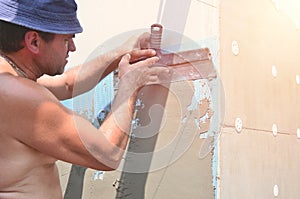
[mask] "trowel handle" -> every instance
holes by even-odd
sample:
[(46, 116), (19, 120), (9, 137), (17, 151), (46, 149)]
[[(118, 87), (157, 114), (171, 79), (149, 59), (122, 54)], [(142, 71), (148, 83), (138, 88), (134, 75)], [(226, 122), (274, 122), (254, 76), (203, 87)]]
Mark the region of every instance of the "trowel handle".
[(151, 32), (150, 43), (150, 47), (155, 50), (160, 50), (161, 48), (162, 31), (163, 29), (162, 25), (158, 24), (153, 24), (151, 27)]

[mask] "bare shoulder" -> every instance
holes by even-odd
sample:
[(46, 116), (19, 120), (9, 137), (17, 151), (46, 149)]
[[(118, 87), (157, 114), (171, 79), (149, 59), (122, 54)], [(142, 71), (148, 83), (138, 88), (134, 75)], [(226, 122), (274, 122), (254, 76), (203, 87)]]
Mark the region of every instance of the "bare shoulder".
[(40, 152), (51, 155), (50, 150), (51, 147), (55, 146), (55, 139), (61, 139), (64, 131), (69, 131), (64, 124), (69, 123), (72, 129), (72, 124), (71, 124), (73, 112), (64, 107), (56, 97), (52, 93), (42, 86), (35, 82), (22, 78), (9, 75), (1, 74), (0, 83), (0, 107), (2, 111), (0, 113), (0, 118), (2, 122), (0, 126), (0, 133), (11, 137)]
[[(21, 78), (2, 74), (0, 78), (0, 107), (2, 110), (0, 113), (0, 119), (2, 123), (0, 126), (0, 134), (10, 137), (16, 141), (23, 144), (27, 147), (36, 151), (43, 155), (64, 161), (88, 167), (100, 169), (111, 169), (95, 158), (94, 154), (99, 154), (100, 159), (103, 161), (110, 157), (110, 152), (112, 148), (106, 138), (105, 134), (101, 133), (88, 121), (73, 112), (62, 105), (58, 99), (46, 88), (34, 82)], [(90, 149), (96, 150), (98, 153), (91, 154)], [(1, 146), (1, 138), (0, 143)]]
[(93, 146), (102, 146), (106, 139), (102, 133), (98, 133), (97, 129), (89, 122), (65, 107), (60, 102), (48, 89), (35, 82), (22, 78), (2, 74), (0, 78), (0, 107), (2, 110), (0, 113), (0, 119), (2, 123), (0, 126), (0, 134), (7, 136), (46, 156), (72, 163), (89, 167), (102, 166), (89, 152), (86, 147), (87, 143)]
[(1, 74), (0, 83), (0, 91), (2, 94), (0, 100), (4, 102), (0, 105), (0, 106), (4, 106), (6, 104), (13, 104), (16, 106), (20, 105), (16, 103), (24, 104), (21, 102), (27, 102), (27, 104), (30, 100), (32, 103), (36, 103), (47, 100), (55, 101), (59, 102), (60, 101), (53, 96), (46, 88), (33, 81), (24, 78), (18, 77), (13, 76), (9, 74)]
[[(7, 124), (18, 123), (20, 127), (24, 130), (24, 125), (33, 127), (34, 122), (38, 122), (41, 117), (45, 111), (48, 111), (55, 106), (62, 111), (68, 111), (61, 104), (59, 100), (48, 90), (44, 87), (33, 81), (23, 78), (17, 77), (10, 75), (1, 75), (0, 82), (0, 106), (2, 110), (6, 110), (0, 113), (0, 117), (2, 120), (7, 120)], [(15, 131), (16, 130), (22, 130), (15, 127)], [(11, 118), (14, 118), (14, 121), (11, 121)], [(28, 117), (30, 120), (26, 121)], [(12, 126), (10, 130), (13, 130)], [(5, 114), (1, 113), (5, 112)]]

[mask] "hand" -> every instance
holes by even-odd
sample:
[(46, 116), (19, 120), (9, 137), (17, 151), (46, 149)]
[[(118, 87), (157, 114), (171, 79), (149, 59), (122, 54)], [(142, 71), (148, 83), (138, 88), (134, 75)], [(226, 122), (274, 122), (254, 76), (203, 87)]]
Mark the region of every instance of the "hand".
[[(158, 62), (159, 58), (154, 56), (141, 61), (137, 62), (133, 64), (130, 64), (131, 56), (130, 54), (125, 54), (122, 58), (119, 64), (119, 71), (120, 85), (120, 89), (123, 86), (128, 89), (132, 92), (136, 91), (143, 86), (149, 84), (159, 84), (161, 81), (160, 77), (169, 74), (169, 69), (167, 67), (154, 65)], [(138, 53), (142, 54), (153, 50), (141, 50)]]
[(130, 51), (134, 49), (149, 49), (150, 47), (150, 38), (151, 34), (149, 32), (145, 32), (139, 35), (135, 35), (130, 37), (122, 46), (126, 48)]
[(151, 34), (147, 32), (146, 32), (142, 34), (138, 37), (138, 47), (141, 49), (149, 49), (151, 47), (150, 42)]
[(122, 54), (129, 53), (130, 53), (131, 57), (131, 61), (134, 60), (141, 60), (139, 59), (150, 57), (155, 55), (155, 51), (146, 51), (143, 53), (142, 54), (140, 50), (150, 49), (150, 33), (146, 32), (140, 35), (135, 35), (131, 37), (118, 48), (124, 53)]

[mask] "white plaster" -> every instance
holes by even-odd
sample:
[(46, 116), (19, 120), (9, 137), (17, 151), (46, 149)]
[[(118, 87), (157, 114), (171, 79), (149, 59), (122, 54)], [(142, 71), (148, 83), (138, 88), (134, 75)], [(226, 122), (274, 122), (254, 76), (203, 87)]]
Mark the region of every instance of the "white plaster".
[(99, 180), (104, 180), (105, 171), (95, 171), (94, 174), (94, 181), (98, 180), (101, 179)]
[(182, 124), (186, 123), (187, 119), (187, 118), (188, 117), (184, 116), (181, 121), (181, 123), (184, 123)]
[(208, 137), (208, 133), (204, 133), (200, 134), (200, 139), (207, 139)]
[(191, 104), (189, 105), (187, 109), (188, 111), (197, 110), (199, 104), (201, 104), (201, 101), (205, 99), (211, 100), (211, 93), (210, 89), (208, 85), (208, 80), (204, 79), (199, 79), (201, 80), (195, 80), (194, 83), (194, 89), (195, 89)]
[(132, 129), (135, 129), (141, 126), (140, 121), (140, 119), (138, 118), (136, 118), (132, 120)]

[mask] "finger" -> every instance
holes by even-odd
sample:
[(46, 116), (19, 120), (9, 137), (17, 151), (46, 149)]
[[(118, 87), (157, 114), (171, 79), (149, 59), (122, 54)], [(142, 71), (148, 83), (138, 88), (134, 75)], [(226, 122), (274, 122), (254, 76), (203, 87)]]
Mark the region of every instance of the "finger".
[(125, 54), (121, 59), (119, 63), (119, 65), (120, 67), (126, 65), (128, 65), (131, 58), (131, 55), (129, 54)]
[(146, 49), (150, 48), (150, 42), (151, 34), (148, 32), (143, 33), (142, 36), (141, 34), (139, 38), (140, 42), (140, 48), (142, 49)]
[(169, 79), (163, 78), (160, 76), (156, 75), (152, 75), (148, 77), (148, 83), (147, 81), (146, 85), (153, 84), (160, 84), (168, 82), (170, 82)]
[(169, 67), (154, 66), (152, 67), (151, 67), (148, 74), (150, 78), (150, 83), (153, 84), (153, 83), (157, 84), (170, 82), (172, 78), (172, 69), (167, 68)]
[(154, 56), (155, 57), (151, 57), (141, 61), (137, 62), (131, 66), (138, 67), (144, 67), (142, 66), (147, 67), (149, 67), (157, 63), (159, 59), (158, 57)]
[(152, 75), (157, 75), (164, 74), (166, 75), (171, 73), (171, 71), (168, 67), (162, 66), (154, 66), (149, 69), (149, 74)]
[(140, 40), (146, 39), (150, 39), (151, 35), (149, 32), (144, 32), (139, 36)]
[(156, 55), (156, 51), (152, 49), (140, 50), (135, 49), (135, 51), (134, 49), (131, 53), (132, 58), (132, 62), (135, 62), (142, 58), (146, 58), (155, 56)]

